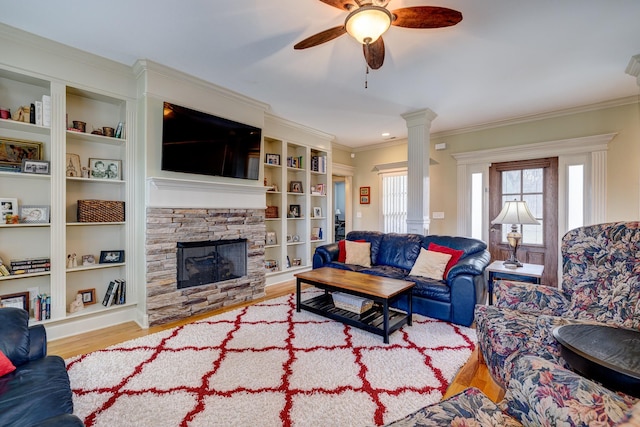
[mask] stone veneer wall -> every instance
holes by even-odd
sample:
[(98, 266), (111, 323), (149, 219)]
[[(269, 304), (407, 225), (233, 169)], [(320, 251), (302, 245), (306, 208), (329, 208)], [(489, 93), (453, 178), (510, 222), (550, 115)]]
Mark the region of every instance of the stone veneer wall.
[[(224, 306), (230, 306), (260, 298), (265, 295), (264, 242), (265, 234), (264, 209), (220, 209), (148, 208), (146, 218), (146, 248), (147, 312), (150, 326), (189, 317), (195, 314), (214, 310)], [(240, 239), (247, 239), (248, 247), (247, 276), (236, 279), (182, 289), (177, 289), (177, 242)]]

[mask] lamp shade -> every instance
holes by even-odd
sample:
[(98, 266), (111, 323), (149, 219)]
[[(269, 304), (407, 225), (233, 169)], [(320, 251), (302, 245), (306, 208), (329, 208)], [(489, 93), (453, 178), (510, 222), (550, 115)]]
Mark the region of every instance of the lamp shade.
[(363, 44), (374, 43), (390, 26), (392, 21), (392, 17), (390, 13), (386, 8), (372, 5), (366, 5), (356, 9), (347, 16), (345, 22), (346, 31), (359, 42)]
[(335, 211), (335, 215), (341, 215), (341, 211), (338, 207)]
[(507, 201), (499, 214), (490, 224), (531, 224), (538, 225), (539, 223), (532, 215), (525, 201), (517, 201)]

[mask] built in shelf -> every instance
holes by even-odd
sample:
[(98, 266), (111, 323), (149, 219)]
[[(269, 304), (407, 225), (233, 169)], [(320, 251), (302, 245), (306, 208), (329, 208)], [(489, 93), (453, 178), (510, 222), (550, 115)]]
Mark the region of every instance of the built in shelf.
[(24, 278), (42, 276), (46, 276), (50, 275), (51, 271), (47, 271), (43, 272), (33, 273), (17, 274), (13, 274), (9, 276), (0, 276), (0, 281), (5, 280), (19, 279)]
[(80, 266), (66, 269), (67, 273), (72, 272), (83, 271), (100, 269), (118, 267), (126, 265), (126, 263), (101, 263), (99, 264), (90, 265), (84, 266)]
[(124, 222), (70, 222), (65, 225), (70, 226), (86, 226), (105, 225), (122, 225), (127, 224)]
[(105, 179), (100, 179), (96, 178), (92, 179), (90, 178), (76, 177), (66, 177), (67, 181), (88, 182), (95, 183), (116, 184), (123, 184), (127, 182), (125, 180)]
[(46, 135), (50, 134), (50, 127), (46, 127), (29, 123), (11, 120), (12, 119), (0, 119), (0, 127), (7, 129), (26, 132), (38, 134)]
[(19, 224), (0, 224), (0, 228), (13, 228), (44, 227), (50, 227), (50, 223), (21, 223)]
[(5, 171), (0, 171), (0, 176), (7, 177), (23, 179), (23, 178), (30, 179), (40, 179), (49, 180), (52, 176), (48, 174), (37, 174), (17, 172)]
[(104, 144), (119, 145), (126, 145), (126, 139), (122, 138), (109, 137), (102, 135), (98, 135), (84, 132), (80, 132), (67, 130), (66, 133), (68, 138), (74, 139), (86, 142), (91, 142)]

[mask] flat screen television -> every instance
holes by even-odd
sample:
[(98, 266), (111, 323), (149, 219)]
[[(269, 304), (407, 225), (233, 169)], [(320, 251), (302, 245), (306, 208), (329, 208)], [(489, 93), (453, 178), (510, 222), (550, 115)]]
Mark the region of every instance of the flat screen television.
[(161, 169), (167, 171), (245, 179), (257, 180), (259, 176), (261, 136), (261, 129), (184, 107), (164, 102)]

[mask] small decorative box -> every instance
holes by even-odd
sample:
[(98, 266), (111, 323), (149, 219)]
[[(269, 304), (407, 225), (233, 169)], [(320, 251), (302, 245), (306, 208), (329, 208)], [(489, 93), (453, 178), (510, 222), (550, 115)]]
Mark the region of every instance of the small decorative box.
[(349, 311), (357, 314), (361, 314), (369, 310), (373, 307), (374, 301), (369, 299), (364, 298), (348, 294), (339, 292), (333, 292), (332, 297), (335, 307), (341, 309)]

